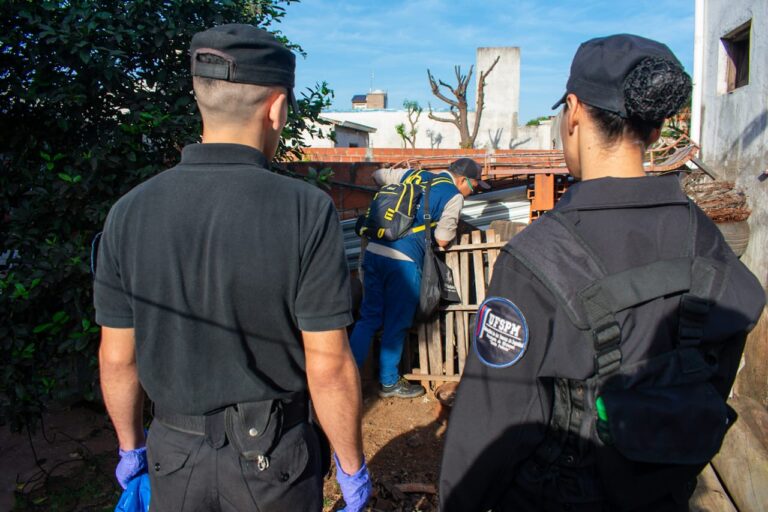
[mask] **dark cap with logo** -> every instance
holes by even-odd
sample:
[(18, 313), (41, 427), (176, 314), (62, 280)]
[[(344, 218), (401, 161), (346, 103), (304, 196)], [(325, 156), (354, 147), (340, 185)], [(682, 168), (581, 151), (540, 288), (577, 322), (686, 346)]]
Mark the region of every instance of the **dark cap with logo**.
[(470, 158), (460, 158), (451, 163), (448, 169), (451, 173), (472, 179), (477, 180), (479, 186), (484, 189), (491, 189), (490, 185), (484, 181), (481, 180), (482, 169), (479, 164)]
[[(224, 24), (193, 35), (190, 47), (191, 71), (193, 76), (229, 81), (229, 82), (270, 86), (282, 86), (287, 89), (292, 107), (296, 113), (298, 109), (293, 91), (295, 80), (295, 55), (270, 33), (251, 25), (243, 24)], [(211, 62), (202, 55), (212, 55), (220, 58), (225, 62)]]
[(583, 102), (598, 108), (615, 113), (624, 118), (628, 117), (625, 101), (624, 87), (626, 78), (639, 63), (650, 57), (666, 60), (682, 69), (681, 64), (666, 45), (640, 36), (625, 34), (621, 34), (592, 39), (581, 44), (573, 59), (565, 95), (551, 108), (555, 108), (564, 103), (568, 93), (573, 93)]

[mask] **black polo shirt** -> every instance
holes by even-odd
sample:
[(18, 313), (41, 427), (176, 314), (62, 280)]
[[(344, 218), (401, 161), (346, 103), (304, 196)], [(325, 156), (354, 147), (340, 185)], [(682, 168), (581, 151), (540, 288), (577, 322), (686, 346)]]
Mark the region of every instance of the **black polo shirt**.
[[(583, 335), (570, 321), (564, 307), (531, 271), (503, 249), (496, 262), (486, 298), (511, 301), (525, 319), (527, 341), (518, 361), (508, 367), (493, 367), (481, 361), (474, 349), (470, 351), (449, 422), (440, 477), (441, 510), (466, 512), (492, 510), (536, 510), (536, 506), (526, 501), (526, 494), (515, 486), (516, 472), (544, 439), (551, 417), (555, 378), (586, 379), (595, 373), (593, 346), (583, 343)], [(574, 223), (577, 231), (603, 261), (609, 274), (664, 259), (687, 256), (690, 237), (688, 201), (675, 176), (630, 178), (604, 178), (580, 182), (571, 187), (554, 208)], [(732, 340), (727, 353), (723, 354), (715, 381), (725, 397), (734, 379), (746, 334), (760, 315), (766, 296), (760, 284), (727, 246), (716, 226), (694, 205), (697, 222), (695, 254), (728, 263), (729, 280), (708, 323), (703, 341)], [(679, 300), (675, 298), (653, 301), (616, 315), (624, 333), (632, 333), (633, 345), (622, 345), (623, 365), (629, 365), (652, 354), (670, 351), (677, 342)], [(535, 221), (526, 230), (541, 229)]]
[(121, 198), (112, 208), (106, 220), (98, 258), (94, 295), (97, 322), (105, 327), (134, 328), (140, 381), (151, 399), (159, 405), (181, 414), (202, 414), (233, 403), (279, 397), (307, 389), (301, 331), (325, 331), (344, 327), (352, 322), (348, 270), (345, 262), (341, 228), (332, 202), (326, 194), (305, 182), (269, 172), (266, 156), (252, 147), (230, 144), (194, 144), (183, 148), (181, 164), (144, 182)]

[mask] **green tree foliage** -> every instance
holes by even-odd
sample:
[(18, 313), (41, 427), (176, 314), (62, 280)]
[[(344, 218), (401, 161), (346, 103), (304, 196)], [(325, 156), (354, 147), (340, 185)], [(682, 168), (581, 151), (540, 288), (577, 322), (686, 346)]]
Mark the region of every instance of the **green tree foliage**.
[(526, 123), (526, 126), (536, 126), (540, 125), (542, 121), (550, 120), (550, 116), (541, 116), (530, 120)]
[[(163, 0), (73, 0), (39, 1), (6, 0), (0, 3), (0, 361), (0, 422), (9, 422), (14, 429), (33, 424), (47, 399), (68, 395), (93, 399), (96, 395), (96, 353), (98, 329), (94, 324), (89, 261), (92, 241), (114, 201), (134, 186), (178, 161), (181, 146), (199, 139), (200, 122), (190, 89), (188, 45), (193, 33), (218, 24), (232, 22), (251, 23), (273, 31), (291, 0)], [(279, 155), (300, 154), (303, 132), (329, 102), (332, 93), (323, 82), (299, 97), (301, 113), (292, 113), (284, 134), (289, 142), (281, 146)]]

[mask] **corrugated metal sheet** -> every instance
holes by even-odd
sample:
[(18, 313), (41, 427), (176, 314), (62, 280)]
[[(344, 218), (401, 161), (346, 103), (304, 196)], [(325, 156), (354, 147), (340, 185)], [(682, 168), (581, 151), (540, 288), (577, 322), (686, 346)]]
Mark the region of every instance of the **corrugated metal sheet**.
[[(523, 186), (481, 194), (477, 196), (473, 196), (465, 201), (461, 216), (462, 219), (483, 230), (487, 229), (493, 220), (506, 220), (528, 224), (530, 204), (526, 194), (526, 187)], [(348, 264), (351, 269), (357, 269), (360, 252), (360, 238), (354, 233), (355, 219), (341, 221), (343, 231), (345, 251)]]

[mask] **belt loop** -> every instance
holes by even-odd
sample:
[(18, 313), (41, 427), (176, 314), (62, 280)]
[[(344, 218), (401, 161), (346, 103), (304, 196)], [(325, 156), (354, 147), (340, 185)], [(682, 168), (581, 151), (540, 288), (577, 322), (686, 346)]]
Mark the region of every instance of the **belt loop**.
[(205, 435), (207, 443), (214, 449), (220, 449), (226, 442), (227, 438), (226, 434), (225, 421), (226, 408), (215, 413), (205, 416)]

